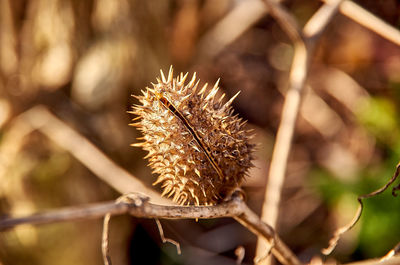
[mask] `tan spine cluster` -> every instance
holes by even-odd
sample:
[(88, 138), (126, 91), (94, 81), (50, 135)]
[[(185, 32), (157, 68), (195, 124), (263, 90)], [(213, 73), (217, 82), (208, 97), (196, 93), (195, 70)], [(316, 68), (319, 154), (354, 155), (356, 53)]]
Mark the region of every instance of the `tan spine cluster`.
[(141, 96), (133, 96), (140, 101), (141, 105), (134, 105), (132, 113), (138, 116), (131, 125), (139, 128), (143, 135), (140, 139), (145, 141), (132, 145), (142, 148), (148, 152), (147, 158), (154, 173), (158, 174), (158, 178), (152, 185), (162, 183), (163, 196), (172, 197), (174, 201), (180, 204), (213, 205), (230, 196), (233, 191), (242, 184), (248, 170), (252, 165), (251, 161), (254, 145), (249, 143), (250, 131), (244, 129), (246, 121), (233, 114), (231, 103), (238, 94), (223, 104), (224, 93), (219, 99), (215, 99), (219, 88), (217, 82), (211, 90), (207, 90), (207, 84), (198, 90), (199, 80), (196, 80), (196, 73), (188, 84), (184, 84), (188, 74), (173, 78), (173, 71), (171, 66), (167, 79), (161, 70), (161, 80), (157, 79), (158, 83), (143, 91)]

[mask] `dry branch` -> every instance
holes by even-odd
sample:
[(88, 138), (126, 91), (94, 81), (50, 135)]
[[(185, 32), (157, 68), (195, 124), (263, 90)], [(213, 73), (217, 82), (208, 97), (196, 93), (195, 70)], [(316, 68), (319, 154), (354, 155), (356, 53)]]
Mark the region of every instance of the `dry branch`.
[(298, 265), (302, 264), (275, 232), (272, 227), (262, 222), (256, 214), (249, 209), (239, 196), (233, 196), (231, 200), (225, 202), (215, 206), (170, 206), (154, 204), (150, 202), (148, 197), (137, 193), (133, 193), (128, 195), (129, 200), (119, 200), (116, 202), (108, 202), (80, 207), (71, 208), (67, 208), (20, 218), (8, 218), (0, 220), (0, 231), (8, 229), (21, 224), (45, 224), (58, 222), (72, 221), (93, 218), (97, 218), (109, 215), (129, 214), (136, 217), (145, 218), (174, 219), (206, 219), (213, 218), (232, 217), (256, 235), (261, 236), (267, 240), (274, 242), (274, 247), (271, 251), (282, 264), (291, 265)]
[(361, 261), (352, 263), (347, 263), (343, 265), (396, 265), (400, 264), (400, 257), (393, 257), (393, 258), (386, 260), (374, 259)]
[(111, 217), (111, 215), (112, 214), (108, 213), (104, 216), (103, 223), (102, 243), (101, 245), (103, 260), (104, 265), (111, 265), (111, 258), (109, 254), (109, 225)]
[[(384, 21), (363, 8), (352, 1), (346, 0), (340, 6), (340, 12), (357, 23), (365, 27), (379, 35), (395, 44), (400, 46), (400, 31), (394, 27), (390, 25)], [(328, 0), (323, 1), (328, 2)]]
[[(217, 55), (232, 42), (238, 38), (260, 19), (267, 15), (269, 10), (262, 4), (266, 1), (256, 0), (252, 0), (252, 1), (240, 2), (204, 36), (200, 41), (199, 46), (198, 60), (209, 60)], [(359, 24), (367, 28), (381, 36), (398, 45), (400, 45), (400, 32), (395, 28), (350, 0), (341, 2), (339, 10), (341, 14), (345, 15)], [(333, 2), (330, 0), (322, 0), (325, 2)], [(275, 1), (274, 5), (282, 1)], [(210, 45), (212, 45), (214, 49), (209, 49)]]
[[(197, 61), (202, 61), (209, 60), (216, 56), (230, 44), (238, 38), (259, 20), (267, 14), (267, 9), (261, 0), (250, 0), (248, 1), (238, 1), (234, 8), (200, 39), (198, 47)], [(211, 45), (213, 48), (209, 49)]]
[[(270, 8), (271, 15), (276, 19), (283, 29), (292, 40), (294, 45), (294, 55), (289, 80), (289, 89), (285, 97), (280, 124), (278, 130), (270, 166), (269, 175), (262, 212), (262, 220), (275, 227), (277, 222), (279, 206), (286, 168), (295, 126), (302, 98), (302, 91), (306, 82), (309, 69), (309, 65), (318, 40), (337, 11), (341, 2), (340, 0), (332, 1), (326, 4), (319, 9), (308, 22), (302, 31), (298, 29), (297, 24), (292, 16), (287, 12), (277, 3), (271, 0), (265, 0), (266, 5)], [(256, 253), (260, 256), (263, 248), (260, 242)]]
[(302, 40), (302, 33), (300, 28), (295, 18), (282, 6), (281, 6), (279, 2), (274, 0), (264, 0), (265, 5), (269, 8), (269, 11), (272, 17), (278, 22), (281, 27), (292, 41), (294, 43), (303, 41)]

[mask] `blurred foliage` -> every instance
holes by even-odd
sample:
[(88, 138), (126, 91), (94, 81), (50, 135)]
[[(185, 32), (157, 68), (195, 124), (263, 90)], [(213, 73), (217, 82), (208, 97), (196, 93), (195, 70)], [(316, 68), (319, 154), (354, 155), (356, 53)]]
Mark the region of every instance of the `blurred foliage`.
[[(356, 197), (363, 194), (367, 194), (385, 185), (394, 173), (395, 169), (393, 166), (397, 163), (400, 156), (399, 119), (399, 109), (395, 108), (394, 101), (388, 98), (378, 97), (372, 97), (361, 104), (356, 116), (361, 124), (371, 133), (386, 152), (385, 161), (371, 164), (357, 173), (353, 181), (340, 180), (323, 170), (317, 170), (313, 173), (311, 185), (315, 186), (319, 191), (321, 196), (327, 203), (333, 207), (341, 203), (349, 203), (349, 200), (340, 200), (352, 193), (351, 203), (357, 207)], [(400, 228), (398, 225), (400, 221), (400, 213), (398, 210), (400, 206), (400, 201), (395, 199), (391, 193), (391, 186), (387, 191), (377, 196), (363, 200), (364, 206), (363, 214), (359, 223), (360, 231), (358, 236), (359, 246), (354, 255), (360, 255), (354, 258), (366, 257), (371, 258), (383, 255), (399, 241)]]
[[(213, 83), (221, 76), (221, 88), (229, 96), (242, 90), (233, 107), (255, 129), (260, 147), (251, 176), (244, 185), (250, 208), (260, 212), (271, 153), (280, 117), (293, 51), (291, 43), (275, 21), (267, 15), (257, 21), (246, 24), (253, 16), (250, 1), (218, 0), (117, 0), (1, 0), (0, 8), (0, 215), (27, 215), (39, 211), (68, 206), (115, 199), (120, 195), (86, 168), (71, 154), (56, 145), (44, 135), (20, 123), (20, 114), (38, 105), (44, 105), (62, 121), (91, 141), (111, 159), (149, 185), (155, 180), (143, 159), (144, 151), (128, 147), (140, 134), (127, 125), (131, 118), (126, 112), (135, 101), (130, 97), (154, 81), (160, 68), (166, 70), (173, 64), (177, 72), (197, 72), (203, 83)], [(342, 15), (337, 15), (330, 24), (313, 59), (288, 166), (278, 230), (285, 242), (307, 261), (326, 245), (335, 228), (351, 219), (357, 206), (357, 196), (377, 189), (389, 180), (400, 157), (400, 48)], [(166, 236), (181, 243), (182, 255), (178, 256), (173, 246), (162, 243), (154, 221), (121, 216), (111, 219), (110, 247), (113, 264), (235, 264), (235, 248), (242, 245), (246, 251), (244, 263), (251, 264), (257, 239), (234, 221), (227, 219), (196, 222), (192, 220), (162, 221)], [(98, 219), (78, 222), (46, 225), (37, 227), (27, 225), (0, 233), (0, 264), (102, 264), (100, 249), (101, 223)], [(364, 201), (365, 207), (359, 224), (341, 240), (333, 257), (341, 261), (357, 260), (383, 255), (399, 241), (400, 201), (388, 192)], [(359, 0), (360, 5), (395, 27), (400, 25), (400, 6), (396, 0), (377, 1)], [(316, 0), (289, 1), (283, 3), (303, 26), (322, 4)], [(243, 6), (241, 17), (222, 23)]]
[[(385, 145), (393, 151), (399, 150), (399, 129), (398, 125), (400, 121), (398, 113), (395, 106), (395, 102), (394, 102), (387, 98), (373, 97), (365, 101), (362, 107), (361, 105), (360, 108), (356, 114), (359, 120), (368, 131), (375, 136), (375, 138)], [(400, 151), (397, 151), (397, 154), (400, 154)]]

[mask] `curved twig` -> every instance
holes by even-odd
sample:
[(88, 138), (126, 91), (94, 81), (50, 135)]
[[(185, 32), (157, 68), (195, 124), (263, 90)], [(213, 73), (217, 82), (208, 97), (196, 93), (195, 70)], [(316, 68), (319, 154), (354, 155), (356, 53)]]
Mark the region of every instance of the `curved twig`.
[(177, 254), (180, 255), (181, 255), (181, 252), (180, 243), (172, 239), (168, 238), (165, 237), (163, 229), (160, 221), (158, 220), (160, 219), (155, 218), (155, 221), (160, 234), (161, 239), (163, 243), (169, 242), (175, 246), (177, 250)]
[[(321, 251), (323, 255), (328, 255), (333, 251), (337, 244), (342, 234), (346, 232), (356, 225), (355, 224), (359, 221), (363, 210), (363, 204), (362, 200), (365, 199), (376, 196), (384, 192), (397, 178), (400, 173), (400, 163), (396, 165), (396, 170), (392, 177), (384, 186), (379, 189), (368, 194), (362, 195), (357, 198), (358, 202), (359, 202), (359, 206), (354, 217), (353, 218), (348, 224), (336, 230), (333, 237), (332, 238), (329, 242), (329, 246)], [(393, 188), (392, 193), (395, 197), (396, 196), (395, 191), (395, 189), (399, 186), (397, 186)]]
[(103, 261), (104, 265), (110, 265), (112, 264), (111, 259), (109, 253), (109, 226), (111, 215), (112, 214), (108, 213), (104, 216), (103, 223), (102, 242), (101, 248), (102, 250)]

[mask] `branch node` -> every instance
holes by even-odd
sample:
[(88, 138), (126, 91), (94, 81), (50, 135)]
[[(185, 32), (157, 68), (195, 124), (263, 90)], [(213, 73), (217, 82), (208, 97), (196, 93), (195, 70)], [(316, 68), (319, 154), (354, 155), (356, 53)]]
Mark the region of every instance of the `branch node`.
[(147, 195), (137, 192), (133, 192), (131, 193), (123, 194), (123, 195), (119, 197), (116, 201), (116, 203), (124, 203), (129, 204), (130, 207), (142, 207), (145, 203), (149, 201), (150, 199)]
[(272, 250), (275, 246), (275, 236), (269, 244), (270, 244), (269, 250), (268, 248), (267, 252), (264, 255), (257, 257), (254, 259), (255, 264), (260, 264), (262, 262), (271, 255), (272, 251)]
[[(102, 253), (104, 265), (112, 265), (111, 258), (109, 254), (109, 225), (111, 217), (111, 213), (109, 211), (104, 217), (103, 223), (102, 242)], [(143, 194), (136, 192), (134, 193), (130, 193), (124, 194), (115, 200), (115, 204), (118, 204), (123, 203), (128, 204), (129, 207), (142, 207), (145, 203), (149, 201), (149, 197)]]

